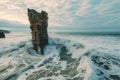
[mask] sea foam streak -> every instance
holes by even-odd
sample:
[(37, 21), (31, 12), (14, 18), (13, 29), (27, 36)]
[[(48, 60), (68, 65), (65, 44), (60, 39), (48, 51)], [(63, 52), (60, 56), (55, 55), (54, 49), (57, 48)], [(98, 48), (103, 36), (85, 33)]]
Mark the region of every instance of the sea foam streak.
[[(97, 40), (98, 40), (96, 43), (95, 41), (93, 46), (93, 44), (90, 45), (89, 40), (93, 43), (91, 39), (87, 38), (81, 38), (79, 41), (78, 37), (70, 38), (69, 40), (64, 36), (57, 38), (55, 36), (49, 39), (49, 44), (45, 47), (44, 52), (45, 50), (45, 55), (43, 56), (37, 54), (33, 49), (32, 43), (31, 42), (30, 37), (26, 36), (27, 37), (21, 36), (22, 37), (18, 36), (20, 37), (12, 38), (8, 37), (8, 39), (4, 39), (0, 40), (1, 45), (0, 46), (0, 79), (7, 80), (45, 80), (49, 79), (54, 80), (99, 80), (107, 80), (105, 79), (112, 80), (119, 80), (120, 78), (120, 57), (119, 55), (115, 55), (119, 53), (119, 52), (120, 51), (115, 48), (113, 48), (117, 50), (116, 52), (110, 49), (112, 48), (108, 47), (102, 47), (107, 43), (101, 44), (99, 43), (99, 38), (93, 38)], [(88, 41), (84, 41), (84, 39), (89, 39)], [(18, 41), (14, 42), (13, 42), (13, 40), (13, 39)], [(105, 43), (105, 41), (103, 38), (101, 41), (103, 40)], [(72, 40), (72, 39), (76, 39), (77, 40)], [(115, 44), (114, 42), (111, 44)], [(9, 41), (9, 42), (5, 42), (7, 41)], [(12, 41), (11, 41), (8, 40), (12, 40)]]

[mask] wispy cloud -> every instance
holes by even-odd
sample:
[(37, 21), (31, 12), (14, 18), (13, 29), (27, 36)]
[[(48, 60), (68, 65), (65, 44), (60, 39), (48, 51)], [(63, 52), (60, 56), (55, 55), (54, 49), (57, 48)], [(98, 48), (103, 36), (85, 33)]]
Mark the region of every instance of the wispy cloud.
[[(99, 28), (108, 28), (109, 30), (109, 26), (114, 28), (116, 26), (120, 29), (118, 26), (120, 26), (120, 8), (119, 10), (120, 4), (120, 0), (1, 0), (0, 3), (0, 23), (0, 28), (7, 28), (7, 27), (12, 29), (13, 27), (17, 29), (18, 28), (23, 28), (20, 26), (24, 26), (29, 25), (28, 19), (27, 16), (27, 8), (32, 8), (38, 10), (36, 11), (46, 10), (49, 14), (49, 27), (55, 28), (53, 27), (59, 27), (64, 28), (62, 27), (73, 28), (85, 28), (83, 27), (89, 28), (93, 28), (93, 30), (96, 26), (96, 29), (99, 25)], [(11, 26), (9, 26), (9, 23), (11, 23)], [(3, 26), (4, 22), (6, 24)], [(20, 24), (17, 24), (18, 23)]]

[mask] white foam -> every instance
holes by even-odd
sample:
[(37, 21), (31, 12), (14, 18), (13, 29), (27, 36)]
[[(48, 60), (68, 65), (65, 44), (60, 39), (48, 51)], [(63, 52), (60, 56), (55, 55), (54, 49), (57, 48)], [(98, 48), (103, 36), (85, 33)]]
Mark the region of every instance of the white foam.
[[(78, 76), (84, 77), (84, 80), (96, 80), (100, 77), (97, 75), (96, 74), (96, 70), (98, 69), (103, 71), (104, 72), (104, 76), (109, 77), (110, 75), (110, 73), (119, 75), (120, 73), (120, 67), (112, 63), (112, 58), (109, 57), (112, 57), (119, 60), (114, 60), (119, 63), (120, 49), (119, 50), (120, 45), (120, 41), (119, 38), (115, 37), (103, 37), (101, 36), (97, 37), (83, 36), (79, 38), (78, 36), (62, 36), (53, 34), (55, 35), (51, 37), (49, 41), (49, 45), (45, 47), (45, 55), (43, 56), (37, 54), (31, 49), (30, 49), (32, 46), (32, 44), (30, 40), (30, 36), (29, 35), (25, 36), (21, 36), (17, 35), (17, 37), (9, 37), (11, 36), (10, 34), (8, 38), (4, 39), (1, 39), (0, 42), (0, 56), (1, 54), (0, 63), (0, 71), (4, 70), (4, 69), (6, 70), (0, 73), (0, 78), (3, 79), (15, 73), (19, 73), (19, 76), (17, 80), (26, 80), (27, 77), (31, 75), (35, 72), (43, 70), (47, 70), (46, 66), (58, 66), (62, 67), (55, 73), (58, 73), (58, 76), (52, 75), (54, 76), (46, 77), (48, 76), (38, 79), (39, 80), (44, 80), (48, 79), (57, 80), (66, 80), (67, 76), (66, 78), (65, 75), (60, 74), (61, 69), (62, 70), (66, 70), (68, 65), (67, 61), (60, 61), (60, 57), (61, 47), (65, 46), (66, 47), (68, 51), (65, 53), (69, 54), (73, 54), (72, 55), (71, 57), (75, 59), (81, 58), (81, 59), (78, 66), (77, 67), (78, 74), (71, 78), (80, 77)], [(109, 61), (111, 65), (111, 70), (109, 70), (107, 71), (93, 63), (91, 60), (91, 57), (92, 55), (103, 56), (107, 57), (106, 56), (110, 58)], [(29, 69), (24, 72), (19, 72), (27, 68), (32, 65), (34, 67), (33, 69)], [(101, 63), (102, 62), (106, 62), (105, 59), (100, 58)], [(28, 48), (29, 50), (34, 54), (31, 54), (28, 52)], [(49, 58), (52, 58), (51, 62), (49, 62), (50, 61)], [(47, 62), (43, 63), (48, 59), (48, 64)], [(80, 48), (76, 48), (77, 45)], [(39, 65), (42, 65), (40, 68)], [(22, 46), (24, 47), (19, 47)], [(87, 55), (85, 54), (88, 53)]]

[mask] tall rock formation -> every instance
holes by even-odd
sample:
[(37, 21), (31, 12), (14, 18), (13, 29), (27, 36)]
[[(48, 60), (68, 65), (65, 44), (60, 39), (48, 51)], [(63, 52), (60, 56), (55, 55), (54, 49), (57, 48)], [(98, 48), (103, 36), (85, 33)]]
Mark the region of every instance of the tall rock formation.
[(41, 13), (38, 12), (32, 9), (29, 9), (28, 7), (28, 16), (30, 24), (30, 28), (32, 32), (31, 31), (32, 37), (32, 43), (34, 48), (38, 53), (43, 55), (44, 53), (44, 48), (48, 43), (48, 35), (47, 31), (48, 23), (48, 13), (45, 11), (41, 11)]

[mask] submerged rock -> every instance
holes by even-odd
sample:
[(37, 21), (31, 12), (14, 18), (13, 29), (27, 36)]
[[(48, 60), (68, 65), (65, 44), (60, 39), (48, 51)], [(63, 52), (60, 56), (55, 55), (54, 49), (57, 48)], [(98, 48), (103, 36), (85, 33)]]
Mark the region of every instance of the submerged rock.
[(114, 80), (120, 80), (120, 76), (116, 75), (110, 75), (110, 79), (111, 78)]

